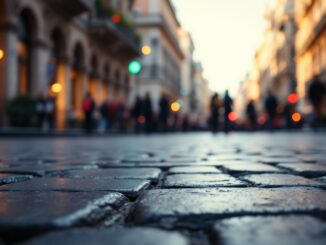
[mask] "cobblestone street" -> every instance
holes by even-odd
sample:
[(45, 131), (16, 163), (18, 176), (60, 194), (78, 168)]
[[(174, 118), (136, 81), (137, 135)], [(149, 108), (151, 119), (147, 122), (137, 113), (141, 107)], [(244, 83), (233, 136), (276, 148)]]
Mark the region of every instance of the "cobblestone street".
[(223, 244), (227, 245), (260, 244), (326, 244), (326, 133), (303, 132), (299, 133), (237, 133), (212, 135), (207, 133), (194, 134), (119, 136), (80, 138), (14, 138), (0, 139), (0, 244), (123, 244), (194, 245)]

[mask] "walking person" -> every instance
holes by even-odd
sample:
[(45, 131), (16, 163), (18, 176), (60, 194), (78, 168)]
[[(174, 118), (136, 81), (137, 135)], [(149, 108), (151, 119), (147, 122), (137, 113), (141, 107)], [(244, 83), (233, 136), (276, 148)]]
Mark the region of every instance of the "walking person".
[(265, 110), (267, 114), (268, 118), (267, 123), (267, 128), (271, 130), (274, 129), (274, 125), (277, 111), (278, 103), (276, 96), (270, 91), (269, 91), (267, 96), (265, 100)]
[(82, 104), (82, 108), (84, 115), (84, 128), (86, 133), (92, 133), (93, 114), (95, 109), (95, 103), (90, 93), (88, 92), (87, 92), (83, 100)]
[(217, 93), (216, 93), (212, 96), (210, 104), (210, 126), (211, 130), (213, 133), (217, 133), (219, 126), (219, 97)]
[(159, 102), (159, 106), (160, 110), (159, 115), (159, 120), (160, 128), (162, 132), (167, 132), (168, 126), (168, 120), (170, 112), (170, 104), (168, 99), (166, 95), (164, 94), (163, 93)]
[(45, 124), (46, 106), (46, 100), (44, 94), (41, 93), (37, 98), (36, 101), (36, 108), (37, 120), (37, 124), (38, 128), (43, 129), (44, 129)]
[(46, 99), (45, 102), (45, 119), (47, 124), (47, 128), (49, 129), (53, 129), (55, 126), (55, 98), (49, 95)]
[(140, 96), (137, 96), (135, 100), (134, 107), (133, 105), (132, 113), (134, 120), (134, 129), (136, 133), (139, 133), (141, 130), (141, 117), (143, 117), (142, 112), (143, 114), (143, 102)]
[(125, 125), (125, 121), (126, 117), (125, 118), (126, 112), (126, 107), (123, 101), (119, 101), (117, 105), (117, 111), (116, 115), (117, 121), (117, 126), (118, 130), (120, 133), (124, 132), (126, 127)]
[(230, 128), (230, 122), (229, 115), (232, 111), (233, 105), (233, 101), (229, 94), (228, 90), (226, 90), (224, 98), (224, 132), (227, 133), (229, 132)]
[(249, 122), (249, 129), (251, 130), (255, 130), (257, 125), (257, 115), (255, 105), (253, 100), (250, 100), (248, 104), (247, 103), (246, 111), (246, 115)]
[(109, 103), (107, 99), (105, 100), (104, 100), (99, 109), (100, 115), (101, 116), (99, 126), (99, 132), (104, 133), (106, 133), (108, 129), (109, 123)]
[(321, 118), (324, 106), (325, 106), (325, 102), (326, 92), (325, 84), (322, 84), (318, 77), (316, 75), (310, 84), (308, 91), (308, 98), (313, 108), (314, 116), (314, 118), (313, 127), (317, 128), (321, 122)]
[(152, 104), (151, 99), (149, 93), (146, 93), (144, 101), (144, 107), (145, 125), (145, 129), (146, 133), (151, 133), (153, 129), (153, 115)]

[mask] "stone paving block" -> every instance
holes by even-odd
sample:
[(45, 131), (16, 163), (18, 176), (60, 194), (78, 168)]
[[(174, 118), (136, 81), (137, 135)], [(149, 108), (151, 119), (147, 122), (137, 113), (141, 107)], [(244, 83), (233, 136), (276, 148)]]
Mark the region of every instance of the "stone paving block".
[(222, 172), (215, 167), (211, 166), (192, 166), (190, 167), (174, 167), (169, 169), (168, 174), (192, 174), (196, 173), (209, 174), (213, 174), (220, 173)]
[(67, 173), (67, 177), (82, 178), (90, 178), (117, 179), (147, 179), (157, 181), (161, 173), (161, 170), (157, 168), (113, 168), (109, 169), (98, 169), (78, 170), (70, 171)]
[(322, 176), (324, 177), (315, 178), (314, 180), (325, 183), (326, 185), (326, 176)]
[(312, 177), (317, 177), (326, 175), (326, 165), (312, 164), (314, 163), (308, 164), (310, 163), (300, 163), (296, 164), (279, 164), (278, 166), (286, 168), (291, 170), (302, 175)]
[(260, 161), (260, 162), (268, 164), (272, 164), (287, 163), (299, 163), (301, 162), (300, 159), (296, 158), (294, 154), (292, 157), (276, 157), (262, 158)]
[(119, 193), (105, 192), (29, 192), (8, 192), (0, 191), (1, 202), (0, 209), (0, 236), (7, 236), (7, 233), (14, 233), (18, 231), (25, 232), (37, 232), (37, 230), (46, 230), (50, 229), (70, 227), (83, 222), (93, 223), (111, 214), (114, 209), (118, 208), (128, 201), (126, 197)]
[(227, 169), (229, 171), (235, 173), (248, 173), (252, 172), (257, 173), (279, 172), (284, 172), (284, 171), (272, 166), (266, 164), (256, 163), (247, 163), (241, 162), (239, 163), (227, 163), (223, 164), (223, 167)]
[(230, 186), (237, 187), (242, 187), (246, 186), (246, 184), (239, 180), (229, 175), (223, 174), (177, 174), (173, 175), (168, 175), (164, 181), (163, 187), (168, 188), (189, 188), (210, 187), (232, 187)]
[(121, 245), (184, 245), (190, 244), (188, 240), (182, 235), (176, 232), (170, 232), (152, 228), (121, 228), (99, 229), (87, 229), (85, 228), (81, 229), (53, 232), (26, 242), (21, 244), (28, 245), (35, 245), (52, 244), (69, 245), (73, 244), (86, 245), (100, 245), (104, 244)]
[(174, 167), (190, 167), (209, 166), (217, 166), (221, 165), (219, 164), (215, 161), (200, 161), (198, 162), (187, 162), (183, 163), (183, 162), (174, 163), (170, 162), (152, 163), (141, 163), (134, 166), (140, 167), (155, 168), (159, 168), (163, 170), (167, 170)]
[(21, 166), (5, 168), (0, 169), (0, 173), (17, 174), (24, 174), (36, 176), (40, 177), (45, 176), (51, 176), (60, 175), (65, 173), (69, 170), (77, 169), (81, 169), (83, 167), (78, 166), (66, 165), (61, 165), (57, 164), (59, 165), (45, 165), (25, 166)]
[(217, 223), (214, 227), (214, 241), (216, 244), (233, 245), (276, 245), (274, 244), (283, 245), (298, 245), (296, 244), (322, 245), (326, 244), (326, 223), (314, 218), (307, 216), (281, 216), (263, 217), (260, 216), (256, 217), (247, 217), (227, 219)]
[(28, 180), (32, 178), (32, 176), (28, 175), (23, 175), (7, 174), (1, 174), (0, 172), (0, 185), (13, 183), (20, 182)]
[(287, 174), (252, 174), (254, 175), (249, 175), (242, 177), (242, 178), (255, 184), (256, 185), (264, 186), (269, 187), (293, 186), (326, 186), (326, 184), (321, 183), (317, 181), (298, 176)]
[(0, 191), (6, 190), (7, 191), (71, 191), (69, 192), (77, 191), (81, 192), (98, 191), (116, 191), (132, 197), (136, 196), (143, 190), (149, 186), (150, 182), (151, 181), (143, 180), (103, 179), (82, 179), (78, 178), (74, 179), (64, 178), (35, 178), (28, 181), (0, 186)]
[(297, 213), (326, 213), (326, 192), (316, 188), (294, 187), (292, 188), (272, 188), (268, 189), (262, 188), (225, 188), (177, 189), (148, 190), (140, 198), (134, 210), (134, 221), (138, 223), (153, 223), (168, 219), (174, 223), (186, 221), (190, 225), (200, 226), (201, 224), (213, 219), (234, 216), (240, 216), (252, 214), (274, 214)]

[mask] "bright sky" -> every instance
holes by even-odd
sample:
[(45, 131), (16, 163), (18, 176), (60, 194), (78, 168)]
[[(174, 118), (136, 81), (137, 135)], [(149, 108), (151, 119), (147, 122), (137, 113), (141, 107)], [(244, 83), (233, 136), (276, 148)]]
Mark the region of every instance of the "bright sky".
[(211, 89), (222, 93), (228, 88), (234, 97), (238, 89), (239, 84), (245, 77), (250, 68), (255, 51), (259, 45), (263, 35), (264, 25), (263, 16), (266, 4), (272, 5), (276, 0), (173, 0), (179, 20), (184, 27), (191, 33), (195, 44), (195, 58), (203, 63), (205, 77), (209, 80)]

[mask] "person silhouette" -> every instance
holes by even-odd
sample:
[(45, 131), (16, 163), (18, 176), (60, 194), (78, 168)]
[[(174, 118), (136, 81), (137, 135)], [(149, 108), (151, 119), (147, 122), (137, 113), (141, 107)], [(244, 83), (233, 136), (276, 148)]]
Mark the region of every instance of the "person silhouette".
[(229, 95), (229, 91), (227, 90), (225, 91), (224, 102), (224, 130), (226, 133), (229, 132), (230, 128), (230, 122), (229, 115), (232, 111), (233, 105), (233, 101), (231, 97)]

